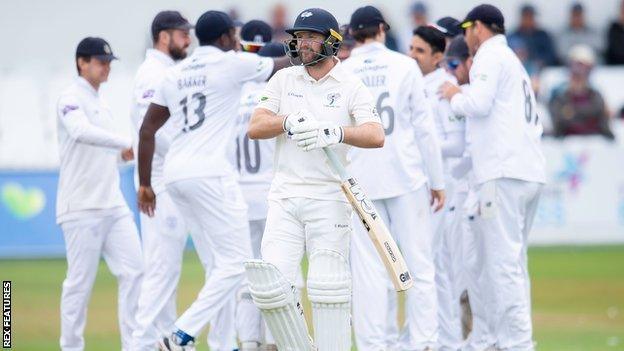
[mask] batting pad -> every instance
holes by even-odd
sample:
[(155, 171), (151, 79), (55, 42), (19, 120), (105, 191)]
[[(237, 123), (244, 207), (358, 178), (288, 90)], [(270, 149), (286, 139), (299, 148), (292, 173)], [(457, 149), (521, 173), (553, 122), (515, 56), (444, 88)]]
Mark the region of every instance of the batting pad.
[(338, 252), (327, 250), (316, 250), (310, 256), (308, 283), (308, 297), (312, 305), (314, 322), (315, 340), (319, 351), (351, 351), (351, 321), (350, 317), (351, 283), (350, 269), (346, 259)]
[(281, 273), (274, 265), (260, 260), (251, 260), (244, 263), (249, 284), (249, 290), (256, 306), (260, 309), (280, 351), (316, 351), (308, 332), (307, 327), (303, 313), (303, 309), (299, 301), (296, 289)]

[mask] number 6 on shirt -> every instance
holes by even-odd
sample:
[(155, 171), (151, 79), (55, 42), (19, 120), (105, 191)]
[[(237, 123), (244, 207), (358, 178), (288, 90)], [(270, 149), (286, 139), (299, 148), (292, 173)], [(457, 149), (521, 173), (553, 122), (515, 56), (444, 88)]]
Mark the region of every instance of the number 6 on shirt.
[(338, 173), (341, 179), (341, 188), (350, 203), (360, 218), (388, 272), (395, 287), (395, 291), (404, 291), (410, 288), (413, 284), (413, 280), (402, 255), (386, 226), (377, 212), (372, 202), (365, 194), (356, 180), (347, 174), (346, 170), (332, 150), (326, 147), (323, 149), (327, 156), (334, 171)]

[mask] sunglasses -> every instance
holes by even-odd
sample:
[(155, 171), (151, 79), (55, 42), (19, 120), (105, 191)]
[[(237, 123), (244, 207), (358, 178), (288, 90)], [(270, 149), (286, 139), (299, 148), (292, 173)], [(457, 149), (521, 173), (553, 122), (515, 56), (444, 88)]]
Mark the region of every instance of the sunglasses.
[(462, 62), (458, 59), (448, 59), (450, 60), (446, 60), (446, 64), (447, 68), (451, 71), (455, 71), (459, 66), (461, 63)]
[(241, 41), (240, 43), (243, 51), (253, 53), (257, 53), (264, 45), (264, 43)]
[(465, 35), (466, 30), (471, 27), (474, 26), (475, 23), (472, 21), (467, 21), (460, 24), (462, 30)]

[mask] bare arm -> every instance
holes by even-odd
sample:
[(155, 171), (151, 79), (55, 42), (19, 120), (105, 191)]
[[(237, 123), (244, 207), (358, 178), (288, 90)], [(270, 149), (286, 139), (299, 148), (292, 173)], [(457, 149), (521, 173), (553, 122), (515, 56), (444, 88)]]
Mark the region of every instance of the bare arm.
[(343, 127), (344, 134), (343, 143), (362, 148), (379, 148), (384, 146), (385, 136), (384, 130), (381, 124), (374, 122), (368, 122), (361, 125), (353, 127)]
[(163, 126), (169, 117), (170, 113), (167, 107), (151, 103), (149, 106), (139, 132), (138, 162), (139, 180), (141, 186), (151, 186), (151, 178), (152, 162), (155, 146), (155, 134), (158, 129)]
[(248, 135), (250, 139), (270, 139), (276, 137), (284, 132), (283, 125), (285, 116), (280, 116), (270, 110), (262, 108), (256, 108), (254, 111), (249, 124), (248, 131)]

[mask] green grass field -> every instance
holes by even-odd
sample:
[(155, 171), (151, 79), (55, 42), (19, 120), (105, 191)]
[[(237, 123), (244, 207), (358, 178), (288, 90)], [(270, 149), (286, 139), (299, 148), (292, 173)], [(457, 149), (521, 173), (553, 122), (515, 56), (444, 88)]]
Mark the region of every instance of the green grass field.
[[(592, 351), (604, 351), (624, 350), (624, 246), (578, 248), (574, 247), (534, 248), (530, 250), (530, 269), (532, 277), (534, 330), (539, 350)], [(58, 350), (60, 293), (66, 265), (64, 260), (54, 260), (32, 260), (0, 261), (0, 275), (3, 280), (13, 280), (13, 350)], [(116, 301), (116, 283), (102, 263), (89, 307), (89, 313), (86, 331), (86, 350), (120, 350), (117, 326)], [(179, 305), (180, 311), (190, 304), (203, 283), (203, 271), (194, 254), (188, 254), (185, 260), (179, 293)], [(203, 334), (199, 350), (207, 350)]]

